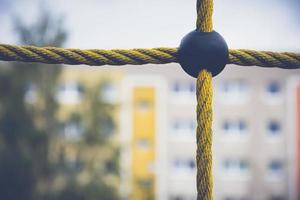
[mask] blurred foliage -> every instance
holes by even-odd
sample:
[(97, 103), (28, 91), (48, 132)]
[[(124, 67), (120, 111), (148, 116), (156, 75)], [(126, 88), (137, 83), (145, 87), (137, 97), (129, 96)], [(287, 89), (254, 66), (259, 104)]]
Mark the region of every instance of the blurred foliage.
[[(111, 145), (105, 134), (114, 128), (114, 122), (109, 112), (112, 107), (98, 100), (95, 89), (87, 93), (87, 112), (83, 115), (86, 117), (85, 124), (84, 138), (79, 142), (70, 145), (77, 149), (78, 155), (74, 161), (66, 161), (65, 148), (59, 129), (61, 122), (55, 117), (59, 106), (56, 102), (55, 96), (62, 65), (48, 65), (13, 63), (2, 63), (0, 65), (0, 199), (15, 200), (37, 200), (41, 199), (68, 200), (100, 199), (105, 200), (118, 199), (116, 186), (105, 181), (118, 176), (118, 165), (119, 153), (117, 147)], [(31, 25), (26, 25), (16, 16), (14, 20), (15, 30), (19, 37), (19, 44), (43, 46), (62, 46), (68, 36), (63, 24), (63, 19), (54, 17), (46, 8), (42, 7), (37, 21)], [(24, 101), (30, 85), (37, 85), (38, 100), (36, 104), (29, 105)], [(108, 148), (111, 155), (99, 161), (93, 157)], [(83, 116), (75, 116), (74, 120), (82, 120)], [(59, 158), (54, 160), (51, 154), (57, 154), (54, 158)], [(59, 151), (54, 150), (58, 146)], [(89, 180), (83, 177), (90, 177)], [(109, 174), (113, 175), (106, 178)]]
[(87, 106), (86, 113), (89, 113), (89, 115), (85, 115), (84, 119), (85, 119), (86, 132), (85, 134), (85, 141), (89, 144), (96, 144), (100, 143), (104, 144), (112, 133), (115, 127), (114, 122), (110, 114), (114, 109), (113, 105), (105, 102), (102, 97), (101, 92), (106, 84), (106, 82), (102, 82), (97, 86), (88, 90), (86, 94), (86, 98), (88, 102), (86, 104)]

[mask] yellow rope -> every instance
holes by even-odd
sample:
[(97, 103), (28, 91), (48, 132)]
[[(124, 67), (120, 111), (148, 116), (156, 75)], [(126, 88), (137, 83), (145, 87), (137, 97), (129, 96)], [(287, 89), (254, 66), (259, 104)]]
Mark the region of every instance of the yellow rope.
[(92, 49), (88, 50), (72, 49), (68, 49), (52, 47), (19, 46), (7, 45), (2, 44), (0, 47), (0, 60), (9, 61), (35, 62), (51, 64), (68, 64), (75, 65), (82, 64), (98, 66), (105, 65), (126, 65), (124, 64), (138, 65), (151, 63), (156, 64), (161, 64), (173, 62), (176, 62), (177, 53), (177, 49), (173, 48), (164, 48), (142, 49), (120, 50), (122, 49), (106, 50), (102, 50)]
[(213, 13), (213, 0), (197, 0), (197, 19), (196, 24), (197, 30), (201, 31), (202, 32), (211, 32), (213, 29), (212, 17)]
[[(108, 65), (124, 65), (129, 64), (133, 65), (154, 64), (178, 63), (177, 54), (177, 48), (163, 48), (141, 49), (130, 49), (126, 50), (122, 49), (105, 50), (93, 49), (88, 50), (74, 49), (70, 49), (51, 47), (18, 46), (4, 44), (0, 44), (0, 60), (6, 61), (36, 62), (50, 64), (66, 64), (75, 65), (82, 64), (95, 66)], [(280, 53), (274, 52), (263, 51), (245, 50), (241, 49), (239, 50), (230, 50), (229, 60), (228, 64), (233, 64), (246, 66), (276, 67), (281, 68), (300, 68), (300, 53), (284, 52)]]
[(197, 169), (197, 193), (198, 191), (197, 200), (213, 200), (213, 187), (212, 164), (212, 96), (213, 92), (212, 85), (212, 74), (204, 70), (199, 73), (197, 80), (197, 132), (196, 136), (197, 140), (197, 151), (196, 155)]
[[(197, 80), (197, 122), (197, 129), (196, 133), (197, 143), (196, 162), (197, 166), (197, 200), (213, 200), (213, 187), (212, 164), (212, 97), (213, 93), (212, 86), (212, 74), (206, 70), (202, 70), (199, 74)], [(197, 0), (197, 30), (204, 32), (211, 32), (213, 29), (212, 14), (213, 16), (213, 0)]]
[(267, 51), (262, 51), (246, 50), (242, 49), (240, 50), (230, 50), (229, 53), (229, 63), (227, 64), (233, 64), (245, 66), (252, 66), (271, 67), (275, 67), (287, 69), (293, 69), (300, 68), (300, 53), (284, 52), (280, 53)]
[[(162, 64), (178, 62), (177, 48), (132, 49), (126, 50), (119, 49), (105, 50), (89, 49), (91, 50), (69, 49), (49, 47), (19, 46), (0, 44), (0, 60), (5, 61), (37, 62), (51, 64), (66, 64), (75, 65), (82, 64), (95, 66), (108, 65), (124, 65), (129, 64), (134, 65), (151, 64)], [(199, 74), (197, 80), (197, 132), (196, 136), (197, 142), (197, 153), (196, 157), (197, 165), (197, 200), (213, 200), (212, 161), (212, 98), (213, 94), (212, 83), (212, 74), (206, 70), (202, 70)], [(241, 50), (230, 50), (228, 64), (233, 64), (247, 66), (275, 67), (289, 69), (300, 68), (300, 53), (283, 52), (283, 53), (264, 51), (258, 51), (239, 49)], [(212, 17), (213, 13), (213, 0), (197, 0), (197, 20), (196, 25), (198, 30), (202, 32), (211, 32), (213, 29)]]

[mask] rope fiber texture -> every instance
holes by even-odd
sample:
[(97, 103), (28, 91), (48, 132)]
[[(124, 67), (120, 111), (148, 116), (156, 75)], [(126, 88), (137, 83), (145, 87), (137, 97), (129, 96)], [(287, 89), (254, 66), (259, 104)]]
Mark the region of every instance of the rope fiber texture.
[[(4, 44), (0, 44), (0, 60), (5, 61), (37, 62), (48, 64), (64, 64), (77, 65), (82, 64), (94, 66), (111, 65), (125, 65), (129, 64), (133, 65), (154, 64), (178, 63), (177, 54), (177, 48), (164, 48), (142, 49), (131, 49), (127, 50), (121, 49), (109, 50), (89, 49), (91, 50), (70, 49), (51, 47), (18, 46)], [(300, 53), (285, 52), (279, 53), (267, 51), (259, 51), (239, 49), (240, 50), (230, 50), (229, 55), (229, 60), (228, 64), (232, 64), (246, 66), (277, 67), (279, 68), (290, 69), (300, 68)]]
[[(88, 50), (72, 49), (67, 49), (52, 47), (19, 46), (0, 44), (0, 60), (7, 61), (36, 62), (50, 64), (66, 64), (75, 65), (82, 64), (94, 66), (109, 65), (124, 65), (129, 64), (134, 65), (151, 64), (162, 64), (178, 62), (177, 48), (132, 49), (128, 50), (117, 49), (109, 50), (102, 50), (92, 49)], [(197, 147), (196, 157), (197, 171), (197, 200), (213, 200), (212, 156), (212, 98), (213, 94), (212, 83), (212, 74), (206, 70), (202, 70), (199, 74), (197, 80), (197, 131), (196, 135)], [(229, 55), (228, 64), (233, 64), (245, 66), (277, 67), (287, 69), (293, 69), (300, 68), (300, 53), (285, 52), (281, 53), (264, 51), (258, 51), (239, 49), (241, 50), (230, 50)], [(197, 17), (196, 26), (198, 31), (205, 32), (211, 32), (213, 29), (212, 17), (213, 13), (213, 0), (197, 0)]]
[(149, 64), (147, 63), (158, 64), (163, 64), (172, 62), (176, 62), (177, 53), (177, 49), (173, 48), (161, 48), (145, 49), (141, 49), (121, 50), (123, 49), (106, 50), (90, 49), (92, 50), (69, 49), (50, 47), (19, 46), (8, 45), (0, 44), (0, 60), (9, 61), (36, 62), (51, 64), (67, 64), (74, 65), (83, 64), (95, 66), (108, 65), (123, 65), (127, 64), (136, 65)]
[(212, 17), (213, 13), (213, 0), (197, 0), (197, 19), (196, 24), (197, 30), (201, 31), (202, 32), (211, 32), (213, 29)]
[[(197, 187), (197, 200), (213, 200), (213, 187), (212, 164), (212, 122), (212, 97), (213, 93), (212, 84), (212, 74), (206, 70), (202, 70), (199, 74), (197, 80), (196, 88), (197, 104), (197, 127), (196, 136), (197, 148), (196, 155), (197, 175), (196, 179)], [(213, 29), (212, 14), (213, 16), (213, 0), (197, 0), (197, 20), (196, 25), (198, 30), (202, 32), (211, 32)]]
[(212, 200), (213, 198), (212, 158), (212, 97), (213, 93), (212, 84), (212, 77), (211, 73), (203, 69), (199, 74), (197, 80), (197, 131), (196, 135), (197, 149), (196, 155), (197, 171), (197, 200)]

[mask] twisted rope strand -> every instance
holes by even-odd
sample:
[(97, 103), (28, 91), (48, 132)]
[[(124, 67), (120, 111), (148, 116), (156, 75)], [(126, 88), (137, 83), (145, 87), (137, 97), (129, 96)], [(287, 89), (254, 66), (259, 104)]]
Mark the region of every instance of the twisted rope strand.
[[(102, 50), (92, 49), (88, 50), (72, 49), (67, 49), (50, 47), (17, 46), (0, 44), (0, 60), (7, 61), (37, 62), (51, 64), (67, 64), (74, 65), (83, 64), (95, 66), (108, 65), (124, 65), (128, 64), (135, 65), (139, 65), (151, 63), (154, 64), (163, 64), (177, 62), (178, 53), (176, 48), (131, 49), (129, 50), (116, 49), (110, 50)], [(197, 171), (197, 200), (213, 200), (213, 194), (212, 157), (212, 100), (213, 93), (212, 82), (212, 74), (206, 70), (202, 70), (199, 74), (197, 80), (197, 131), (196, 135), (197, 147), (196, 157)], [(228, 64), (235, 64), (245, 66), (277, 67), (287, 69), (293, 69), (300, 68), (300, 54), (288, 52), (281, 53), (265, 51), (257, 51), (241, 49), (242, 50), (230, 50), (229, 55)], [(212, 18), (213, 14), (213, 0), (197, 0), (197, 17), (196, 26), (198, 31), (205, 32), (211, 32), (213, 28)]]
[(213, 92), (212, 85), (212, 74), (205, 70), (202, 70), (199, 74), (197, 80), (197, 116), (197, 135), (196, 133), (197, 145), (196, 161), (197, 165), (197, 189), (198, 193), (197, 198), (199, 200), (213, 200), (213, 192), (212, 159), (212, 96)]
[(250, 66), (271, 67), (276, 67), (286, 69), (293, 69), (300, 68), (300, 53), (296, 53), (286, 52), (281, 53), (266, 51), (259, 51), (240, 49), (242, 50), (230, 50), (229, 53), (229, 60), (228, 64), (234, 64), (244, 66)]
[[(199, 74), (197, 80), (197, 90), (196, 94), (197, 98), (197, 129), (196, 133), (197, 149), (196, 154), (197, 176), (196, 180), (197, 184), (197, 200), (213, 200), (213, 187), (212, 164), (212, 100), (212, 96), (213, 92), (212, 87), (212, 74), (206, 70), (202, 70)], [(212, 14), (213, 16), (213, 0), (197, 0), (197, 20), (196, 25), (198, 30), (202, 32), (211, 32), (213, 29)]]
[(196, 24), (197, 30), (201, 31), (202, 32), (211, 32), (213, 29), (212, 17), (213, 15), (213, 1), (211, 0), (197, 0), (197, 19)]
[[(83, 64), (95, 66), (108, 65), (124, 65), (129, 64), (133, 65), (154, 64), (178, 63), (177, 54), (177, 48), (164, 48), (142, 49), (132, 49), (126, 50), (122, 49), (106, 50), (99, 50), (93, 49), (89, 50), (71, 49), (67, 49), (52, 47), (15, 46), (13, 45), (0, 44), (0, 60), (6, 61), (36, 62), (50, 64), (67, 64), (74, 65)], [(300, 53), (284, 52), (256, 51), (252, 50), (240, 49), (238, 50), (230, 50), (228, 64), (234, 64), (244, 66), (279, 67), (277, 68), (292, 69), (300, 68)]]
[(94, 66), (109, 65), (124, 65), (129, 64), (134, 65), (151, 64), (164, 64), (168, 63), (177, 62), (177, 49), (173, 48), (162, 48), (144, 49), (140, 49), (120, 50), (122, 49), (105, 50), (89, 49), (91, 50), (69, 49), (50, 47), (19, 46), (8, 45), (4, 44), (0, 44), (0, 60), (7, 61), (35, 62), (50, 64), (66, 64), (75, 65), (82, 64)]

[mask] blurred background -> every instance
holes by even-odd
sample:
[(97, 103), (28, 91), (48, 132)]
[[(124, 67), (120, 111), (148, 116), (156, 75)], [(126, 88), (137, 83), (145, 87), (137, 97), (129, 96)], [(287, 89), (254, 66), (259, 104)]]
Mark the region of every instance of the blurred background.
[[(195, 80), (183, 72), (178, 64), (116, 67), (99, 67), (29, 64), (0, 62), (0, 199), (9, 200), (116, 200), (120, 199), (147, 200), (196, 200), (195, 132), (196, 128), (196, 113)], [(221, 74), (214, 78), (214, 145), (213, 149), (214, 194), (215, 200), (296, 200), (300, 198), (300, 71), (233, 66), (229, 65)], [(177, 47), (182, 37), (195, 28), (196, 15), (195, 0), (154, 0), (150, 1), (134, 0), (0, 0), (0, 43), (77, 48), (120, 48)], [(245, 48), (278, 51), (300, 51), (300, 0), (225, 0), (215, 0), (214, 28), (225, 37), (230, 48)]]

